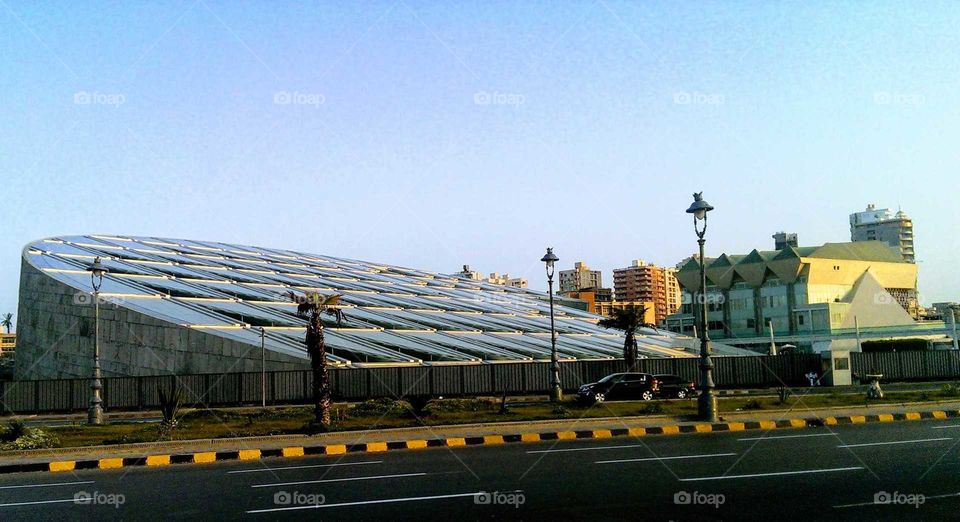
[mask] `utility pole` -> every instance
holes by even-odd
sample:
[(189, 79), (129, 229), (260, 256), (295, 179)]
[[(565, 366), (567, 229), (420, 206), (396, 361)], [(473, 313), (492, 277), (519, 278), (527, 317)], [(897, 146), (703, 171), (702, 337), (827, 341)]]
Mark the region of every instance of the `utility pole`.
[(772, 319), (768, 321), (769, 332), (770, 334), (770, 344), (769, 355), (777, 355), (777, 348), (775, 342), (774, 330), (773, 326)]
[(854, 316), (856, 339), (857, 351), (862, 352), (861, 338), (858, 318), (855, 314)]

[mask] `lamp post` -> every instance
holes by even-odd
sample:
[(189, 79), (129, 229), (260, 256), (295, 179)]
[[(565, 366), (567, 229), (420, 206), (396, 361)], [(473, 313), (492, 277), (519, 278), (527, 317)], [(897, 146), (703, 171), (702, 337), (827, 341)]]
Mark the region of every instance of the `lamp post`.
[(261, 362), (261, 404), (265, 409), (266, 403), (266, 381), (265, 358), (265, 328), (260, 326)]
[(551, 381), (550, 398), (552, 402), (560, 402), (562, 399), (562, 393), (559, 375), (559, 367), (557, 347), (556, 341), (557, 341), (554, 316), (553, 280), (555, 264), (559, 259), (553, 252), (549, 246), (546, 253), (540, 260), (545, 263), (548, 282), (549, 303), (550, 309), (551, 345), (551, 363), (550, 367), (551, 377)]
[(92, 266), (87, 269), (91, 275), (91, 283), (93, 290), (93, 297), (95, 308), (93, 379), (91, 385), (92, 395), (88, 412), (88, 424), (95, 425), (103, 425), (103, 416), (101, 392), (102, 390), (100, 360), (99, 333), (99, 294), (104, 275), (109, 271), (101, 262), (100, 257), (96, 257)]
[(960, 349), (960, 346), (958, 346), (957, 327), (957, 316), (960, 311), (960, 306), (956, 305), (951, 305), (948, 309), (950, 313), (951, 319), (952, 333), (953, 349), (956, 350)]
[[(694, 228), (698, 237), (700, 278), (699, 299), (694, 299), (695, 304), (699, 306), (700, 326), (700, 362), (699, 366), (701, 371), (700, 394), (698, 398), (698, 413), (700, 420), (708, 422), (716, 422), (718, 418), (716, 397), (714, 391), (715, 386), (712, 374), (714, 366), (710, 356), (712, 352), (708, 331), (708, 311), (706, 293), (705, 256), (704, 252), (705, 236), (707, 225), (707, 213), (715, 208), (702, 199), (702, 193), (694, 193), (694, 201), (686, 211), (694, 216)], [(699, 227), (701, 220), (703, 227)]]

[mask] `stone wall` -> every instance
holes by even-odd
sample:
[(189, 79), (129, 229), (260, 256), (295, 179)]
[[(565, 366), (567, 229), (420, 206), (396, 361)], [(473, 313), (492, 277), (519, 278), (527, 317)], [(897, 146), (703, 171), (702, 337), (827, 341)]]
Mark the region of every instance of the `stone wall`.
[[(100, 308), (101, 367), (104, 376), (127, 376), (208, 373), (253, 372), (261, 369), (260, 347), (177, 325), (125, 308), (120, 304), (102, 302)], [(43, 273), (23, 259), (21, 265), (15, 379), (33, 379), (89, 377), (92, 371), (95, 308), (90, 298), (76, 298), (81, 292)], [(309, 361), (268, 350), (266, 354), (267, 371), (309, 369)]]

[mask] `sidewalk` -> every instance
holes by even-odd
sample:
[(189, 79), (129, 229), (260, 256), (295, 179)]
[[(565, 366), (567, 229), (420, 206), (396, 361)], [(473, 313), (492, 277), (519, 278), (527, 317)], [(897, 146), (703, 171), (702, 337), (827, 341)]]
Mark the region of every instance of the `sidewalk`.
[(942, 419), (960, 417), (960, 400), (946, 402), (795, 410), (738, 412), (724, 415), (720, 422), (711, 424), (672, 416), (623, 417), (418, 427), (355, 432), (337, 432), (310, 436), (298, 435), (181, 441), (7, 452), (0, 455), (0, 473), (31, 471), (66, 471), (76, 469), (106, 469), (130, 466), (151, 466), (210, 462), (222, 460), (255, 460), (271, 457), (291, 457), (315, 454), (341, 454), (351, 452), (375, 452), (433, 447), (495, 444), (563, 439), (658, 435), (720, 431), (762, 430), (870, 422), (890, 422), (898, 420)]

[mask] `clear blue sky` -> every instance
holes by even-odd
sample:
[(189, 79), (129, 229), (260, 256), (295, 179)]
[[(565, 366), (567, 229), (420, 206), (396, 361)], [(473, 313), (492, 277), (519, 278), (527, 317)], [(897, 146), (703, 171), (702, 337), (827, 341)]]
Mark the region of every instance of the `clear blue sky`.
[(0, 174), (3, 182), (0, 311), (16, 311), (20, 250), (30, 240), (62, 234), (107, 233), (195, 238), (297, 249), (450, 272), (466, 262), (482, 272), (497, 271), (527, 277), (535, 288), (545, 287), (539, 260), (546, 245), (554, 246), (564, 269), (580, 258), (605, 274), (637, 257), (670, 266), (691, 253), (696, 244), (685, 209), (697, 189), (715, 206), (708, 237), (708, 254), (772, 247), (771, 234), (781, 229), (797, 232), (803, 245), (849, 239), (847, 216), (871, 203), (905, 209), (915, 220), (923, 302), (960, 299), (954, 259), (960, 250), (956, 213), (960, 125), (960, 7), (955, 3), (917, 2), (414, 2), (183, 2), (123, 3), (0, 1), (0, 11)]

